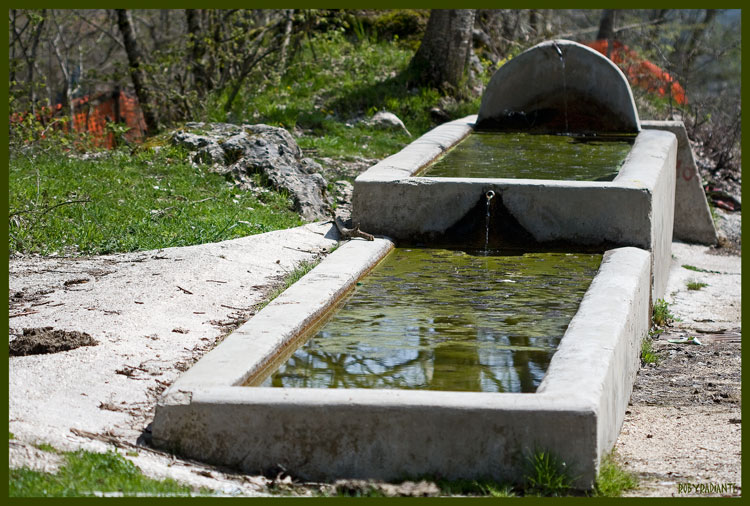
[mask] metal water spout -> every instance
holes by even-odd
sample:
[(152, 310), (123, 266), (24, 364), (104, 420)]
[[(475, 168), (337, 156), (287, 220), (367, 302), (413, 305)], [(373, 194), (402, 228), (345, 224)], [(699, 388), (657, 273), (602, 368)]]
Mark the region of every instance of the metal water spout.
[(484, 250), (486, 254), (488, 250), (489, 238), (489, 232), (491, 215), (490, 210), (490, 202), (495, 195), (495, 193), (493, 190), (489, 190), (485, 193), (486, 201), (486, 218), (485, 243)]

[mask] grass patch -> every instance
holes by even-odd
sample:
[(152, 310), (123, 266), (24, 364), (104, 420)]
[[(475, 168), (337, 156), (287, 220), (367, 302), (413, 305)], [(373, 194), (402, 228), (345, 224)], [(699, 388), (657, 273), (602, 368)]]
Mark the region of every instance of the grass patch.
[(652, 322), (654, 326), (661, 327), (666, 326), (675, 320), (675, 316), (672, 313), (667, 302), (663, 299), (658, 299), (653, 307), (652, 316)]
[(623, 492), (637, 488), (638, 482), (636, 476), (623, 470), (616, 461), (614, 450), (606, 456), (601, 461), (600, 467), (593, 492), (593, 497), (620, 497)]
[[(408, 66), (415, 49), (405, 42), (379, 41), (371, 37), (347, 38), (342, 31), (332, 30), (322, 33), (316, 33), (299, 48), (300, 52), (282, 75), (275, 79), (259, 78), (257, 86), (244, 88), (234, 101), (231, 112), (227, 115), (221, 106), (226, 100), (225, 94), (218, 94), (207, 100), (206, 113), (208, 121), (219, 121), (263, 123), (295, 131), (296, 140), (307, 156), (343, 158), (353, 156), (379, 159), (394, 153), (435, 125), (430, 115), (430, 109), (438, 105), (441, 97), (435, 89), (414, 86), (408, 74)], [(413, 137), (401, 131), (383, 131), (356, 121), (382, 110), (390, 111), (401, 119)], [(481, 97), (461, 102), (450, 102), (444, 109), (451, 117), (456, 118), (477, 113)]]
[(57, 449), (53, 446), (48, 443), (40, 443), (34, 444), (34, 447), (42, 451), (48, 452), (51, 453), (59, 453)]
[(686, 285), (688, 290), (700, 290), (705, 287), (709, 285), (708, 284), (704, 282), (692, 281), (688, 281)]
[(257, 197), (250, 192), (238, 190), (222, 176), (208, 171), (206, 167), (193, 168), (188, 162), (186, 151), (173, 146), (156, 150), (143, 150), (134, 155), (123, 151), (105, 152), (99, 157), (83, 160), (60, 154), (40, 153), (32, 157), (18, 156), (11, 159), (9, 166), (9, 252), (52, 254), (105, 254), (209, 243), (301, 225), (300, 217), (291, 210), (292, 203), (288, 197), (273, 191), (264, 191)]
[(721, 272), (720, 271), (710, 270), (702, 268), (687, 264), (683, 264), (682, 267), (686, 269), (691, 271), (704, 273), (721, 274)]
[(302, 278), (306, 274), (312, 270), (315, 266), (319, 264), (321, 260), (320, 258), (316, 258), (316, 259), (300, 262), (293, 270), (288, 272), (283, 278), (280, 284), (271, 291), (265, 301), (259, 304), (256, 308), (256, 313), (265, 307), (287, 289)]
[(492, 480), (452, 480), (438, 479), (434, 481), (440, 490), (442, 495), (457, 496), (478, 496), (501, 497), (517, 497), (512, 486), (504, 485)]
[(568, 495), (572, 490), (573, 479), (570, 475), (565, 462), (549, 452), (537, 450), (528, 459), (527, 463), (528, 469), (524, 479), (526, 495), (557, 496)]
[[(9, 497), (75, 497), (92, 496), (96, 493), (118, 493), (124, 496), (146, 495), (155, 496), (189, 496), (194, 494), (190, 487), (182, 485), (171, 479), (157, 480), (145, 477), (133, 463), (116, 453), (108, 452), (103, 454), (81, 451), (73, 453), (65, 453), (65, 465), (55, 474), (34, 471), (23, 468), (9, 470)], [(203, 490), (199, 492), (204, 495), (208, 492)]]
[(645, 337), (641, 343), (641, 360), (642, 364), (654, 364), (658, 363), (659, 358), (653, 349), (653, 346), (651, 337)]

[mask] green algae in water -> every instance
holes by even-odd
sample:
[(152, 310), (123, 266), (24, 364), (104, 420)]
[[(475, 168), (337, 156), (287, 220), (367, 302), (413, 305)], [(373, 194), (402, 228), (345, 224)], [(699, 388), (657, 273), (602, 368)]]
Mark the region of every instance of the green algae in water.
[(615, 178), (632, 146), (631, 140), (594, 140), (588, 138), (560, 135), (546, 135), (522, 133), (498, 133), (476, 132), (471, 134), (443, 157), (425, 170), (420, 176), (476, 178), (514, 178), (582, 181), (610, 181)]
[(378, 388), (498, 392), (534, 392), (540, 383), (555, 350), (601, 262), (601, 254), (557, 253), (526, 253), (522, 255), (477, 256), (454, 250), (397, 248), (356, 287), (339, 308), (279, 369), (263, 382), (261, 386), (329, 388)]

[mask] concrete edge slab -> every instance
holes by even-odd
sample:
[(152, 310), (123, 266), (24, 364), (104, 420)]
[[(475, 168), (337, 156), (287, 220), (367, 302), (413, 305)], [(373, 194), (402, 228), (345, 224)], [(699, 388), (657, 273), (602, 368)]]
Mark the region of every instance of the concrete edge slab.
[[(352, 240), (342, 245), (291, 287), (282, 293), (247, 322), (238, 328), (179, 378), (165, 393), (199, 387), (240, 385), (266, 365), (283, 348), (290, 345), (298, 336), (324, 316), (349, 289), (393, 249), (394, 243), (386, 238), (377, 238), (373, 241)], [(248, 361), (248, 356), (254, 357), (252, 361)]]
[(473, 124), (476, 119), (476, 115), (470, 115), (463, 118), (442, 124), (421, 136), (398, 152), (384, 159), (357, 177), (355, 181), (387, 181), (410, 177), (423, 167), (427, 166), (458, 143), (473, 131)]
[(599, 272), (589, 288), (551, 361), (545, 377), (537, 390), (538, 394), (566, 396), (575, 391), (586, 396), (589, 403), (597, 406), (598, 426), (598, 459), (611, 449), (621, 428), (639, 364), (641, 340), (647, 336), (650, 326), (651, 307), (649, 303), (651, 260), (648, 252), (637, 248), (627, 247), (608, 251), (604, 256)]

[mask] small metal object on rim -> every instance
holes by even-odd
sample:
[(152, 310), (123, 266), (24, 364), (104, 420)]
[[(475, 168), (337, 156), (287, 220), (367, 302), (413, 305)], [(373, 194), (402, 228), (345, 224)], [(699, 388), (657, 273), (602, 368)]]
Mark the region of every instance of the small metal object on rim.
[(491, 199), (495, 196), (495, 192), (491, 190), (490, 190), (486, 192), (486, 196), (487, 200), (489, 200)]

